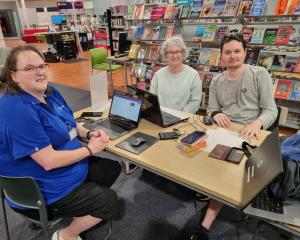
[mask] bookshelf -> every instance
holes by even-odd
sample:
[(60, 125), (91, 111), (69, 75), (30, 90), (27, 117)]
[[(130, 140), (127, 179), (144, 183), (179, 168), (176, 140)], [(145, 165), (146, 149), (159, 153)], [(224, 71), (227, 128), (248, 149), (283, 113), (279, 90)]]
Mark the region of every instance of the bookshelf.
[(109, 40), (111, 48), (111, 55), (115, 55), (115, 52), (118, 52), (118, 33), (126, 31), (125, 22), (124, 16), (127, 15), (128, 11), (128, 6), (126, 5), (121, 5), (119, 6), (114, 6), (107, 10), (107, 20), (108, 26)]
[[(251, 10), (243, 15), (239, 15), (242, 2), (251, 2), (242, 0), (228, 0), (223, 2), (237, 3), (234, 9), (226, 12), (227, 17), (219, 13), (226, 10), (226, 6), (212, 6), (211, 14), (206, 13), (202, 15), (203, 6), (197, 8), (195, 5), (197, 1), (184, 5), (177, 6), (166, 1), (162, 4), (151, 4), (137, 5), (133, 7), (129, 7), (128, 15), (125, 21), (130, 28), (133, 43), (137, 46), (132, 52), (131, 57), (136, 59), (135, 70), (132, 75), (136, 77), (138, 82), (145, 82), (150, 81), (147, 76), (147, 70), (151, 72), (148, 76), (152, 76), (164, 63), (158, 53), (156, 58), (153, 57), (151, 47), (158, 46), (157, 52), (159, 52), (159, 47), (165, 39), (173, 35), (181, 35), (187, 45), (191, 50), (190, 56), (185, 63), (197, 70), (203, 82), (203, 98), (200, 109), (206, 110), (207, 106), (209, 84), (212, 78), (224, 70), (220, 63), (220, 40), (226, 32), (238, 32), (243, 33), (244, 38), (250, 37), (247, 47), (247, 54), (245, 62), (249, 64), (262, 66), (268, 69), (274, 80), (274, 96), (277, 104), (290, 108), (287, 122), (285, 126), (297, 129), (300, 127), (300, 111), (294, 110), (300, 108), (300, 97), (290, 99), (292, 92), (297, 91), (300, 80), (300, 15), (295, 14), (283, 15), (275, 15), (278, 1), (265, 0), (264, 8), (255, 13), (261, 16), (251, 16)], [(287, 99), (277, 99), (275, 92), (278, 85), (278, 79), (288, 72), (292, 72), (292, 76), (285, 76), (291, 82), (292, 86)], [(152, 12), (155, 7), (160, 8), (165, 8), (164, 13), (159, 16), (153, 16)], [(173, 10), (173, 15), (169, 13), (167, 19), (165, 16), (168, 8)], [(181, 26), (181, 31), (175, 31), (176, 26)], [(173, 27), (173, 33), (168, 34), (168, 29)], [(197, 10), (200, 15), (196, 16)], [(149, 13), (145, 13), (147, 8)], [(262, 37), (259, 40), (257, 36)], [(148, 8), (152, 8), (151, 12)]]

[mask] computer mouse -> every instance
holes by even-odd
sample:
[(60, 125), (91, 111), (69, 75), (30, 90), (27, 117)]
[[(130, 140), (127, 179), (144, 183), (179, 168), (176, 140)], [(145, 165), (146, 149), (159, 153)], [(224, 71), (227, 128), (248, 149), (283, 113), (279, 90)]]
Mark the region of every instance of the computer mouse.
[(141, 145), (147, 141), (145, 139), (141, 137), (138, 137), (134, 139), (130, 144), (131, 146), (136, 147), (137, 147)]
[(204, 124), (207, 125), (212, 125), (213, 123), (213, 119), (212, 121), (211, 117), (207, 116), (204, 116), (203, 121)]

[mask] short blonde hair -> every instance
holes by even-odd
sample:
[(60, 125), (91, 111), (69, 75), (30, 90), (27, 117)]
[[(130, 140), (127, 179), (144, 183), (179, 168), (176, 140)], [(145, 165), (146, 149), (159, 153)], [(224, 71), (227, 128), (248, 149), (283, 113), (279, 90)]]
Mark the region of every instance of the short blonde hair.
[(189, 50), (186, 46), (182, 38), (183, 37), (178, 36), (174, 36), (172, 37), (167, 39), (162, 45), (160, 49), (161, 54), (164, 59), (167, 55), (167, 48), (173, 45), (177, 45), (178, 47), (182, 49), (183, 59), (184, 60), (186, 60), (187, 59), (189, 54)]

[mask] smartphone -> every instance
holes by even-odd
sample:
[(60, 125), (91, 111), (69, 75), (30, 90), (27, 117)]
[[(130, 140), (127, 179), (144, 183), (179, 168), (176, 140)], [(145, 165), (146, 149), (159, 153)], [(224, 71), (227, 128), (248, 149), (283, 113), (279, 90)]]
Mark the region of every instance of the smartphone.
[(244, 155), (244, 150), (242, 149), (233, 147), (230, 152), (226, 159), (225, 160), (236, 164), (240, 163), (240, 162), (242, 159)]
[(198, 140), (206, 134), (205, 132), (201, 131), (195, 131), (182, 138), (181, 141), (182, 142), (186, 144), (192, 144)]
[(80, 117), (101, 117), (103, 113), (101, 112), (83, 112)]
[(174, 131), (172, 132), (160, 132), (159, 135), (160, 140), (176, 139), (178, 138), (178, 134)]

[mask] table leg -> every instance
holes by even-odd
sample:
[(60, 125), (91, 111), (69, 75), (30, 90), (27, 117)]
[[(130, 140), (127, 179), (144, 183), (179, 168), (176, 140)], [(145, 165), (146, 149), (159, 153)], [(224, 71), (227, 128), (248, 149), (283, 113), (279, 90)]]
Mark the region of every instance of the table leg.
[(123, 72), (125, 75), (125, 80), (124, 87), (126, 93), (127, 91), (127, 85), (128, 81), (127, 76), (127, 66), (126, 61), (124, 61), (123, 68), (124, 68)]
[(113, 88), (112, 72), (111, 66), (112, 64), (112, 60), (109, 60), (109, 74), (111, 87), (112, 93), (114, 89)]

